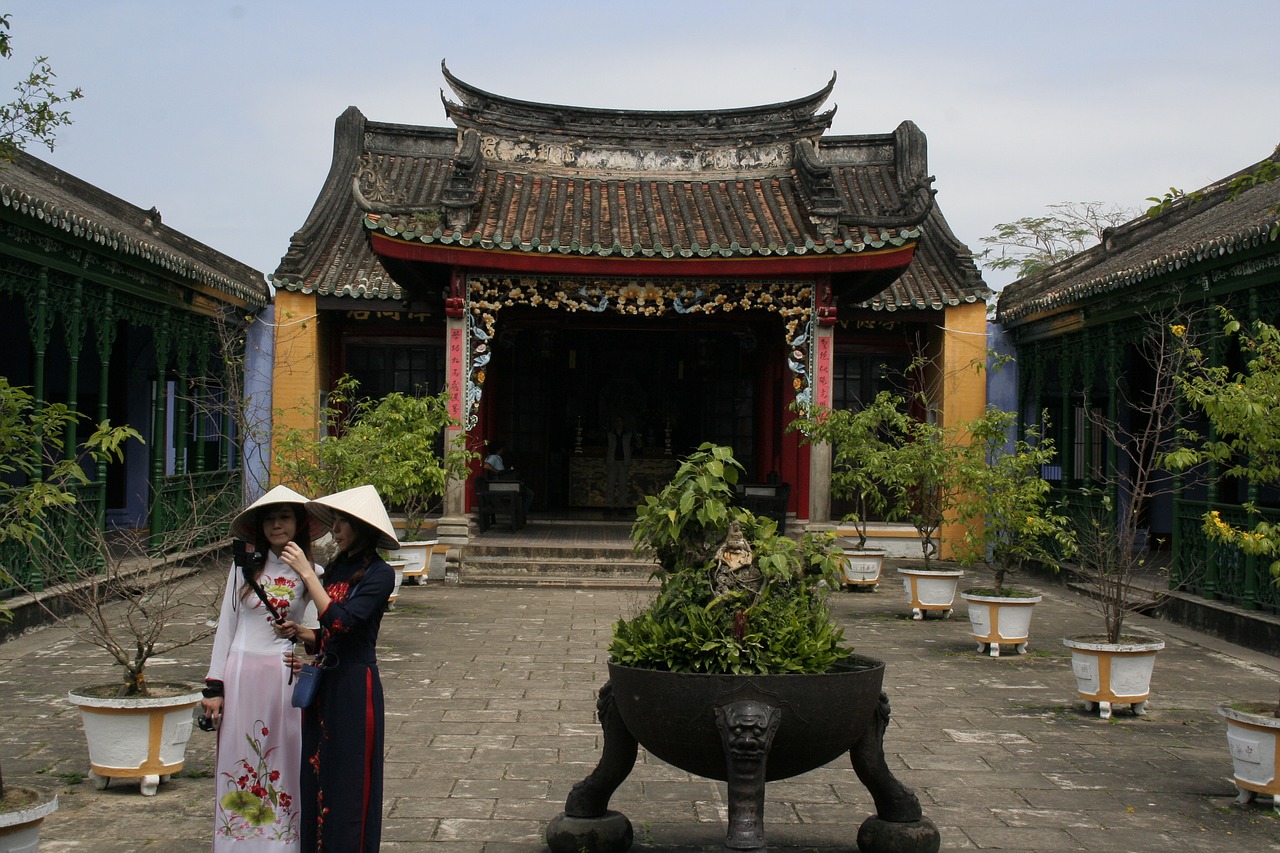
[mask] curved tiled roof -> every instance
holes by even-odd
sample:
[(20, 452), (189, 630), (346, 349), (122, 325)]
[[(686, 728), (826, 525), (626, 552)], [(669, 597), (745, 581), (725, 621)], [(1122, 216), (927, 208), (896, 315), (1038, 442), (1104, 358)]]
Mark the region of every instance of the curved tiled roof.
[(270, 300), (263, 274), (161, 223), (157, 209), (145, 211), (28, 154), (20, 153), (15, 162), (0, 167), (0, 205), (19, 216), (26, 217), (64, 233), (70, 241), (100, 247), (115, 255), (130, 256), (174, 275), (184, 284), (204, 286), (259, 308)]
[(1103, 243), (1008, 285), (999, 296), (997, 320), (1010, 327), (1077, 305), (1081, 301), (1131, 287), (1151, 279), (1185, 271), (1195, 265), (1214, 262), (1234, 254), (1275, 242), (1280, 235), (1280, 180), (1254, 185), (1233, 197), (1232, 180), (1256, 170), (1265, 160), (1188, 196), (1157, 217), (1140, 217), (1111, 231)]
[[(330, 295), (402, 299), (400, 287), (358, 232), (363, 229), (419, 245), (479, 250), (483, 253), (664, 260), (849, 255), (917, 244), (917, 261), (875, 308), (938, 306), (984, 298), (987, 292), (966, 248), (956, 240), (933, 205), (922, 133), (908, 121), (891, 134), (821, 137), (830, 115), (816, 113), (832, 86), (797, 101), (755, 108), (693, 113), (597, 110), (542, 105), (502, 98), (465, 85), (444, 71), (463, 103), (452, 107), (458, 130), (370, 123), (353, 106), (337, 120), (333, 166), (315, 207), (272, 278), (279, 286)], [(670, 136), (682, 132), (688, 145), (673, 145)], [(602, 121), (613, 130), (595, 134)]]

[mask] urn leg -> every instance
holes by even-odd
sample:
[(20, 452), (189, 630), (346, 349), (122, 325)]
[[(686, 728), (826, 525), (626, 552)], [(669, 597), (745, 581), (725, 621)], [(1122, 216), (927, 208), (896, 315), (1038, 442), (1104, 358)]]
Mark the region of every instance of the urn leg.
[(877, 706), (864, 734), (850, 751), (851, 763), (859, 779), (872, 795), (878, 813), (866, 819), (860, 827), (857, 838), (859, 849), (865, 851), (894, 851), (898, 853), (936, 853), (940, 848), (940, 836), (934, 823), (923, 816), (919, 801), (912, 789), (902, 784), (890, 771), (884, 758), (883, 739), (890, 717), (888, 696), (882, 692)]
[(728, 792), (728, 828), (723, 847), (727, 851), (763, 851), (767, 849), (764, 831), (764, 815), (767, 757), (781, 719), (781, 711), (776, 707), (754, 700), (743, 700), (715, 709), (716, 723), (720, 733), (725, 757)]
[(609, 800), (634, 767), (638, 750), (637, 741), (626, 728), (613, 700), (611, 684), (607, 682), (600, 690), (596, 710), (605, 736), (601, 759), (593, 772), (573, 787), (566, 800), (565, 810), (549, 823), (546, 832), (547, 843), (553, 853), (622, 853), (630, 848), (633, 838), (633, 828), (625, 815), (608, 809)]
[(1107, 701), (1100, 701), (1096, 704), (1098, 705), (1100, 719), (1106, 720), (1111, 718), (1112, 712), (1112, 703)]
[(1147, 700), (1143, 700), (1138, 702), (1132, 703), (1131, 708), (1132, 711), (1135, 716), (1144, 716), (1146, 712)]

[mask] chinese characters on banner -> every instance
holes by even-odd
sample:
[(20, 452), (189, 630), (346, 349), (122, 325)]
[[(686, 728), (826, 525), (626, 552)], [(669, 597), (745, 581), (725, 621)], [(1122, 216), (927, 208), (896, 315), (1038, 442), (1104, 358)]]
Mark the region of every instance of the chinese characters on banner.
[(463, 399), (465, 395), (465, 359), (464, 330), (459, 328), (449, 329), (448, 346), (448, 385), (450, 392), (448, 407), (450, 417), (461, 422), (463, 414)]
[(830, 409), (832, 396), (833, 339), (828, 333), (817, 336), (817, 347), (815, 373), (816, 383), (814, 390), (814, 402), (820, 409)]

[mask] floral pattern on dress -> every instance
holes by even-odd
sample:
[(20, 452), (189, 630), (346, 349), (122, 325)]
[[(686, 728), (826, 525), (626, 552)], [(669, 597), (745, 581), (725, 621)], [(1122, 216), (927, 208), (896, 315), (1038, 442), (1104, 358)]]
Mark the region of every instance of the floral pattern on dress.
[[(297, 599), (299, 580), (282, 576), (274, 578), (263, 577), (260, 585), (276, 612), (282, 614), (289, 613), (292, 603)], [(270, 613), (263, 608), (266, 618), (271, 619)]]
[[(254, 733), (245, 735), (254, 757), (240, 759), (237, 773), (223, 772), (223, 787), (228, 789), (219, 799), (219, 819), (218, 834), (240, 840), (255, 838), (293, 842), (299, 836), (294, 816), (294, 798), (289, 793), (277, 789), (276, 784), (281, 778), (280, 770), (273, 768), (275, 748), (263, 749), (262, 742)], [(270, 729), (259, 719), (254, 726), (262, 739), (270, 734)]]

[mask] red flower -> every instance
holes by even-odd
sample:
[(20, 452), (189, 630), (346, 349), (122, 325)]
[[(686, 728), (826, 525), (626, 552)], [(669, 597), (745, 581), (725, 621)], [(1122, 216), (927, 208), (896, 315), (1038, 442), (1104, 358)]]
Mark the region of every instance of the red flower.
[(261, 729), (261, 734), (266, 737), (269, 733), (269, 731), (268, 727), (264, 726)]
[(275, 782), (279, 780), (280, 774), (279, 770), (272, 770), (269, 775), (269, 779), (271, 782)]

